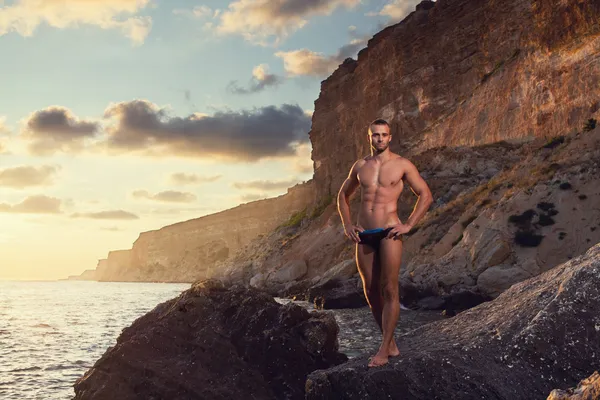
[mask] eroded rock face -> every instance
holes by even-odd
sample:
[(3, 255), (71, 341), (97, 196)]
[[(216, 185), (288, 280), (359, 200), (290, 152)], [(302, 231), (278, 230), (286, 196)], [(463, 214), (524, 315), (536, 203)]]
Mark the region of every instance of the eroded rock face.
[(600, 5), (597, 1), (574, 0), (507, 0), (503, 1), (439, 0), (435, 2), (424, 1), (404, 20), (377, 33), (358, 54), (357, 60), (348, 60), (321, 84), (321, 93), (316, 101), (310, 134), (318, 197), (336, 193), (354, 161), (368, 154), (367, 124), (375, 118), (382, 117), (392, 122), (392, 150), (410, 158), (427, 149), (440, 146), (475, 145), (513, 139), (519, 140), (564, 134), (583, 126), (586, 119), (599, 116), (600, 63), (592, 61), (600, 55), (599, 27)]
[(138, 319), (120, 335), (115, 346), (109, 349), (75, 385), (76, 399), (174, 399), (228, 399), (254, 398), (259, 399), (303, 399), (305, 378), (309, 372), (345, 361), (346, 357), (338, 352), (338, 327), (333, 316), (325, 313), (309, 313), (304, 309), (291, 303), (283, 306), (275, 302), (272, 297), (258, 291), (239, 287), (226, 288), (217, 281), (206, 281), (195, 285), (178, 297), (159, 305), (151, 312)]
[(600, 200), (600, 130), (597, 129), (568, 136), (559, 141), (527, 145), (528, 153), (523, 159), (495, 176), (487, 183), (473, 190), (467, 190), (446, 205), (434, 210), (425, 217), (418, 232), (409, 238), (405, 248), (411, 256), (401, 273), (403, 278), (419, 287), (441, 295), (463, 290), (471, 290), (495, 297), (514, 284), (539, 274), (584, 252), (600, 240), (600, 209), (596, 206)]
[(572, 388), (565, 390), (553, 390), (547, 399), (548, 400), (596, 400), (600, 399), (600, 374), (596, 370), (591, 376), (581, 381), (576, 388)]
[(149, 281), (190, 282), (211, 277), (217, 265), (222, 263), (258, 236), (268, 233), (289, 219), (292, 214), (303, 209), (314, 202), (314, 183), (310, 181), (288, 189), (288, 193), (277, 197), (243, 204), (233, 208), (198, 218), (173, 224), (154, 231), (143, 232), (133, 244), (132, 249), (111, 251), (106, 259), (99, 262), (95, 276), (98, 281)]
[(360, 357), (342, 365), (310, 374), (306, 386), (308, 400), (337, 398), (335, 399), (501, 399), (512, 400), (544, 398), (555, 388), (569, 388), (591, 374), (600, 363), (600, 243), (583, 255), (558, 266), (536, 277), (514, 285), (494, 300), (463, 312), (453, 318), (427, 324), (396, 338), (402, 355), (380, 368), (367, 368), (367, 357)]

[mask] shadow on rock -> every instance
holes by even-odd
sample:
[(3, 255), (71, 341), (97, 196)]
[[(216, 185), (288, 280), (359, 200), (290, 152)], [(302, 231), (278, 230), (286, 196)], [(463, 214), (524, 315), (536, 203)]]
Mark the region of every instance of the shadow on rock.
[(538, 276), (514, 285), (495, 299), (463, 312), (452, 318), (430, 323), (398, 337), (401, 356), (390, 360), (385, 366), (368, 369), (366, 356), (358, 357), (342, 365), (311, 373), (306, 384), (306, 400), (329, 399), (454, 399), (523, 400), (546, 398), (552, 390), (572, 387), (592, 373), (600, 363), (600, 243), (585, 253)]
[(333, 316), (327, 313), (309, 312), (295, 304), (280, 305), (268, 294), (238, 286), (226, 289), (220, 282), (207, 281), (195, 285), (178, 297), (159, 305), (152, 311), (138, 319), (120, 335), (115, 346), (109, 349), (75, 385), (76, 399), (228, 399), (252, 398), (257, 399), (303, 399), (306, 376), (310, 371), (335, 365), (347, 360), (346, 356), (338, 352), (338, 327)]

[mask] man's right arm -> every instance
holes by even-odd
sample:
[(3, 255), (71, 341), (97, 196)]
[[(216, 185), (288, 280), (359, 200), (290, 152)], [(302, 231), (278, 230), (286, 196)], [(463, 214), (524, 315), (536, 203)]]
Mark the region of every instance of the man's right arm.
[(346, 235), (351, 239), (358, 243), (360, 240), (357, 235), (355, 228), (352, 223), (351, 219), (349, 201), (350, 197), (359, 186), (358, 172), (363, 160), (358, 160), (353, 165), (346, 180), (343, 183), (338, 193), (337, 201), (338, 211), (342, 221)]

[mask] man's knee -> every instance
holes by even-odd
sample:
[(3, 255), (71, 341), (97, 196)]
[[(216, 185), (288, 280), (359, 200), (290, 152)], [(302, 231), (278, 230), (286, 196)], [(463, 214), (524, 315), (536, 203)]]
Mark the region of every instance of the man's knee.
[(395, 282), (391, 281), (389, 282), (385, 282), (382, 284), (381, 291), (384, 300), (398, 300), (399, 298), (398, 282)]
[(380, 291), (377, 288), (369, 287), (365, 290), (365, 294), (368, 302), (371, 307), (373, 303), (374, 303), (378, 302), (381, 295)]

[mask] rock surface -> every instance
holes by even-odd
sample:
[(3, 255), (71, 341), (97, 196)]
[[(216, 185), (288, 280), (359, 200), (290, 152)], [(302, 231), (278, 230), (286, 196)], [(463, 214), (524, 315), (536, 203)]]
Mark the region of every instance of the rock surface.
[(430, 148), (442, 146), (473, 146), (505, 140), (526, 140), (536, 137), (558, 136), (582, 127), (587, 119), (600, 116), (600, 103), (597, 95), (600, 90), (600, 27), (597, 22), (600, 15), (600, 5), (597, 1), (565, 0), (559, 2), (547, 0), (440, 0), (421, 2), (416, 10), (399, 23), (388, 27), (374, 35), (355, 60), (349, 59), (321, 83), (321, 91), (315, 105), (310, 134), (318, 199), (337, 192), (353, 161), (370, 153), (366, 136), (369, 122), (380, 116), (391, 121), (392, 150), (409, 158)]
[(596, 370), (591, 376), (581, 381), (576, 388), (565, 390), (553, 390), (547, 400), (600, 400), (600, 374)]
[(213, 214), (163, 227), (157, 230), (141, 233), (130, 249), (109, 252), (108, 257), (99, 261), (94, 279), (102, 281), (135, 281), (190, 282), (211, 277), (215, 266), (229, 257), (256, 237), (268, 233), (289, 219), (291, 215), (302, 210), (314, 202), (314, 183), (310, 181), (290, 188), (286, 194), (273, 198), (255, 201)]
[(600, 243), (581, 256), (560, 265), (538, 276), (514, 285), (495, 299), (463, 312), (453, 318), (424, 325), (397, 338), (402, 355), (382, 367), (368, 369), (366, 357), (358, 357), (342, 365), (311, 373), (306, 384), (307, 400), (326, 399), (465, 399), (512, 400), (545, 398), (554, 388), (569, 388), (592, 373), (600, 364)]
[(333, 316), (326, 313), (311, 313), (294, 304), (280, 305), (265, 293), (237, 286), (227, 289), (218, 282), (207, 281), (195, 285), (178, 297), (159, 305), (151, 312), (138, 319), (120, 335), (115, 346), (109, 349), (75, 385), (76, 399), (117, 399), (121, 400), (154, 399), (190, 400), (195, 399), (303, 399), (305, 378), (310, 371), (338, 364), (346, 360), (346, 356), (338, 352), (338, 327)]

